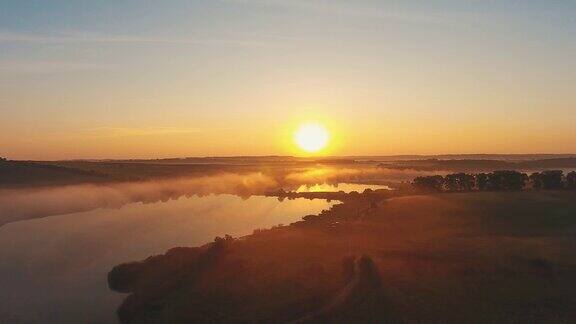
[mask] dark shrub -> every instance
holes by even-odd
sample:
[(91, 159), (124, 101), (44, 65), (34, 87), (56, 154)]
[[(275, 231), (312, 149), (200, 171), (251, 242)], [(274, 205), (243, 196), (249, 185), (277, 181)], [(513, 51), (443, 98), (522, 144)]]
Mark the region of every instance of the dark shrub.
[(530, 182), (533, 189), (542, 189), (543, 187), (543, 177), (541, 173), (539, 172), (533, 172), (529, 177)]
[(482, 191), (488, 190), (489, 188), (488, 178), (488, 174), (484, 173), (480, 173), (475, 175), (475, 181), (477, 190)]
[(548, 170), (542, 172), (542, 184), (544, 189), (553, 190), (563, 189), (563, 184), (562, 179), (563, 175), (563, 171), (559, 170)]
[(464, 173), (456, 173), (454, 174), (449, 174), (445, 176), (444, 180), (446, 188), (450, 191), (469, 191), (473, 188), (474, 184), (474, 176)]
[(517, 171), (507, 170), (500, 171), (494, 171), (488, 175), (488, 180), (490, 189), (495, 190), (502, 190), (507, 191), (518, 190), (522, 190), (528, 177), (526, 174)]
[(574, 171), (570, 172), (566, 175), (566, 188), (571, 190), (575, 190), (576, 188), (576, 172)]
[(441, 175), (437, 175), (435, 176), (423, 176), (415, 178), (413, 182), (413, 185), (419, 189), (437, 191), (442, 191), (444, 187), (444, 179)]

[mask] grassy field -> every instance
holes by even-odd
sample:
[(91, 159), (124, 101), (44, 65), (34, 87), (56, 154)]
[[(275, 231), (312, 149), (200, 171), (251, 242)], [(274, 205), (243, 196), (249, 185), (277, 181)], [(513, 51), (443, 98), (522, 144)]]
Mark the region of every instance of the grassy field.
[(113, 289), (132, 293), (118, 311), (124, 323), (159, 322), (318, 322), (431, 322), (443, 323), (544, 322), (567, 323), (576, 321), (576, 257), (573, 252), (576, 245), (576, 194), (568, 192), (500, 192), (496, 193), (459, 193), (406, 196), (375, 202), (362, 197), (336, 206), (330, 211), (288, 226), (258, 231), (248, 237), (216, 243), (197, 248), (179, 248), (145, 261), (118, 266), (110, 273), (109, 282)]

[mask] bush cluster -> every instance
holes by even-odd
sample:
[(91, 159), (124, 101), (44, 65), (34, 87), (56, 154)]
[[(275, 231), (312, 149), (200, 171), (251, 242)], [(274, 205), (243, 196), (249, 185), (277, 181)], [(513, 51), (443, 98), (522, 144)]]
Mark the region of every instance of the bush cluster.
[(529, 175), (518, 171), (508, 170), (502, 170), (489, 173), (478, 173), (474, 174), (460, 173), (455, 173), (444, 176), (439, 175), (427, 176), (423, 176), (415, 178), (412, 183), (414, 187), (422, 190), (444, 192), (489, 191), (514, 191), (527, 190), (531, 189), (536, 190), (542, 189), (547, 190), (576, 190), (576, 172), (573, 171), (566, 174), (561, 170), (550, 170), (539, 172), (535, 172)]

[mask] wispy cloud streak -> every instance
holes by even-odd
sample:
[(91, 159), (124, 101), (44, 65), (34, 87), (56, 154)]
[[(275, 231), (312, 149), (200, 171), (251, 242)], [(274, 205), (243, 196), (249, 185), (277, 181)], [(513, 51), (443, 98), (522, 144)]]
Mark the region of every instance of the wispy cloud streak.
[(0, 60), (0, 71), (20, 73), (42, 73), (63, 72), (84, 71), (105, 70), (113, 68), (110, 65), (104, 64), (81, 62), (64, 61), (44, 60)]
[(143, 36), (123, 35), (109, 35), (93, 33), (71, 32), (73, 33), (46, 33), (44, 34), (38, 33), (16, 32), (10, 31), (0, 31), (0, 44), (15, 43), (42, 44), (141, 44), (196, 45), (231, 46), (252, 46), (256, 47), (261, 46), (272, 46), (282, 44), (269, 39), (265, 40), (239, 39), (211, 38), (199, 38), (195, 39), (189, 38), (172, 38)]
[(363, 18), (388, 20), (408, 23), (425, 24), (432, 24), (451, 25), (471, 20), (475, 15), (468, 13), (440, 13), (428, 12), (424, 13), (381, 9), (378, 8), (355, 5), (345, 4), (341, 2), (328, 1), (300, 0), (221, 0), (228, 3), (277, 7), (307, 11), (322, 14), (344, 16)]

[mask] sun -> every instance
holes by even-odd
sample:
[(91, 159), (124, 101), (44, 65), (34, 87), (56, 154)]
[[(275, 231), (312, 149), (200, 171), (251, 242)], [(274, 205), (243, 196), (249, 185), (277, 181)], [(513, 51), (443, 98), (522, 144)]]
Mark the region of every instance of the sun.
[(307, 123), (300, 126), (297, 130), (294, 135), (294, 140), (297, 145), (303, 150), (309, 153), (314, 153), (319, 151), (326, 147), (328, 144), (330, 137), (328, 130), (322, 125), (317, 123)]

